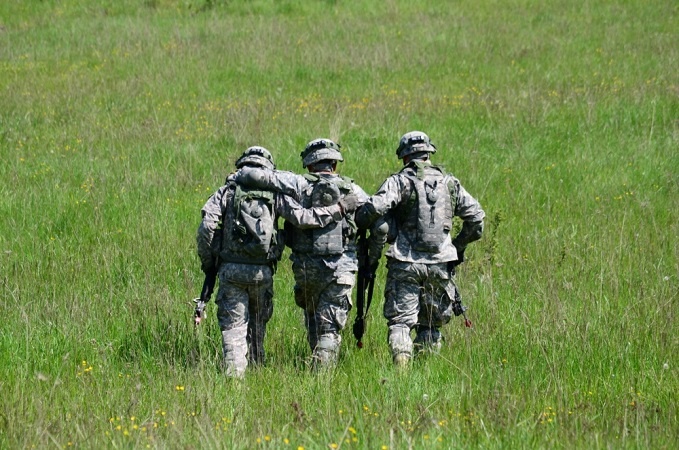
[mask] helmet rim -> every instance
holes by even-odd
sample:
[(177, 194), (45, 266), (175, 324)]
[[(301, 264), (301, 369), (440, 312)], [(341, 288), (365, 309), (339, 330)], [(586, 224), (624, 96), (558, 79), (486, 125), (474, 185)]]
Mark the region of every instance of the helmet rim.
[(273, 170), (276, 166), (271, 152), (266, 148), (259, 146), (252, 146), (245, 150), (236, 162), (235, 166), (239, 169), (246, 165), (254, 165), (259, 166)]
[(410, 131), (402, 136), (399, 142), (399, 145), (396, 150), (396, 154), (399, 159), (402, 159), (406, 156), (416, 153), (420, 153), (424, 152), (433, 154), (437, 151), (436, 146), (431, 141), (429, 137), (426, 133), (419, 131)]
[(341, 151), (341, 145), (340, 145), (329, 139), (323, 138), (319, 138), (311, 141), (307, 144), (304, 150), (300, 154), (302, 161), (303, 168), (307, 168), (308, 166), (324, 160), (344, 161)]

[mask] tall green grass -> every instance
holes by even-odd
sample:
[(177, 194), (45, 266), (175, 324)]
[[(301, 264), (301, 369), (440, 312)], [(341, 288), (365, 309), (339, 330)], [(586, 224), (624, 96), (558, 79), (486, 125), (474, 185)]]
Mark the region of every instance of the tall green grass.
[[(0, 227), (0, 447), (223, 448), (673, 448), (677, 443), (679, 234), (679, 7), (672, 1), (479, 2), (239, 1), (30, 1), (0, 3)], [(346, 160), (340, 169), (371, 193), (400, 166), (394, 152), (399, 136), (413, 128), (426, 131), (440, 148), (434, 159), (455, 174), (487, 210), (486, 235), (472, 247), (457, 279), (475, 326), (469, 331), (457, 319), (444, 329), (446, 343), (440, 356), (418, 361), (404, 374), (392, 369), (381, 310), (385, 269), (381, 266), (363, 350), (357, 350), (347, 329), (339, 368), (327, 374), (310, 373), (302, 318), (292, 299), (292, 272), (283, 262), (276, 277), (276, 305), (267, 340), (268, 365), (249, 372), (243, 383), (227, 380), (219, 370), (220, 344), (213, 303), (204, 328), (191, 329), (192, 302), (203, 283), (193, 242), (201, 208), (247, 146), (258, 144), (273, 150), (280, 169), (302, 171), (298, 153), (313, 137), (330, 137), (342, 143)]]

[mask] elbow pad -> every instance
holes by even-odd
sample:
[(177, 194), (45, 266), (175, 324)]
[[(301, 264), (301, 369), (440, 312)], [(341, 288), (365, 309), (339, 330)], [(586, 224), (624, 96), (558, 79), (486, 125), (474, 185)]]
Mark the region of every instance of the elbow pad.
[(371, 230), (371, 235), (374, 234), (379, 237), (383, 238), (387, 236), (389, 232), (389, 226), (387, 222), (385, 221), (381, 221), (377, 223), (376, 223)]

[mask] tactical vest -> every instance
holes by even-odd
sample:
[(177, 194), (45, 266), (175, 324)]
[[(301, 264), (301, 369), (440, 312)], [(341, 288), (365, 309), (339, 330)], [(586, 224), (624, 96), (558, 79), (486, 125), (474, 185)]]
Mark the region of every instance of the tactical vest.
[(412, 183), (413, 189), (409, 198), (397, 212), (395, 219), (399, 224), (399, 238), (404, 238), (409, 241), (411, 249), (419, 252), (438, 253), (442, 245), (448, 237), (452, 228), (453, 212), (450, 191), (444, 172), (439, 167), (417, 163), (408, 166), (401, 171)]
[[(356, 226), (351, 217), (345, 216), (341, 222), (334, 222), (322, 228), (301, 229), (291, 226), (287, 221), (285, 225), (286, 235), (286, 243), (294, 252), (324, 256), (342, 254), (345, 250), (353, 246), (353, 238), (356, 232)], [(310, 183), (309, 188), (302, 197), (302, 203), (305, 208), (327, 206), (335, 204), (352, 190), (352, 180), (345, 177), (324, 177), (311, 173), (303, 175)]]
[(234, 193), (232, 201), (223, 218), (224, 227), (220, 257), (222, 261), (255, 264), (265, 264), (276, 259), (275, 251), (277, 247), (277, 223), (274, 209), (275, 198), (273, 192), (267, 191), (246, 189), (233, 182)]

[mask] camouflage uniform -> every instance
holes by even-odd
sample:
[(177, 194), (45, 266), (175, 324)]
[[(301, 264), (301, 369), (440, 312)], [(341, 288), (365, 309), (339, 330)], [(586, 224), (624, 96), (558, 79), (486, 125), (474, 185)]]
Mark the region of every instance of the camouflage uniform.
[[(295, 302), (303, 310), (308, 343), (312, 351), (314, 366), (332, 366), (337, 362), (341, 340), (340, 331), (345, 327), (351, 305), (352, 290), (355, 283), (355, 275), (358, 269), (356, 250), (356, 227), (352, 212), (346, 214), (344, 220), (336, 225), (333, 232), (333, 225), (318, 230), (304, 230), (286, 221), (286, 244), (292, 251), (290, 258), (296, 283), (294, 288)], [(360, 205), (369, 197), (364, 191), (350, 179), (337, 175), (328, 163), (324, 167), (328, 170), (321, 172), (313, 172), (317, 167), (330, 161), (342, 161), (338, 145), (328, 139), (317, 139), (309, 143), (302, 155), (304, 167), (309, 167), (310, 173), (301, 176), (291, 172), (275, 171), (274, 176), (256, 177), (259, 184), (295, 197), (306, 208), (323, 203), (323, 197), (355, 195)], [(333, 191), (328, 185), (336, 186), (339, 191)]]
[[(386, 180), (379, 189), (357, 213), (355, 218), (361, 227), (366, 227), (379, 218), (387, 219), (382, 227), (372, 227), (371, 239), (382, 244), (389, 240), (390, 246), (386, 254), (388, 271), (385, 292), (384, 315), (388, 322), (388, 342), (395, 362), (404, 363), (412, 357), (414, 343), (418, 350), (438, 350), (441, 340), (440, 327), (450, 321), (453, 314), (459, 315), (463, 312), (458, 291), (454, 282), (455, 266), (461, 262), (466, 245), (482, 236), (484, 215), (480, 205), (461, 185), (458, 179), (431, 164), (427, 155), (436, 149), (423, 132), (411, 132), (404, 136), (397, 152), (400, 158), (405, 158), (403, 169)], [(453, 215), (463, 219), (463, 227), (459, 234), (451, 240), (450, 232)], [(415, 342), (410, 338), (413, 328), (416, 332)], [(438, 230), (433, 236), (427, 227)], [(410, 142), (413, 136), (422, 138)], [(376, 253), (373, 242), (371, 252)]]
[[(203, 269), (207, 270), (214, 266), (216, 259), (219, 263), (219, 288), (216, 301), (218, 308), (217, 314), (222, 336), (223, 352), (226, 372), (228, 376), (242, 377), (249, 362), (260, 365), (265, 361), (263, 343), (267, 324), (273, 313), (273, 265), (280, 257), (280, 250), (274, 244), (267, 255), (254, 255), (248, 252), (233, 230), (236, 223), (234, 202), (238, 184), (232, 174), (221, 188), (210, 197), (202, 209), (203, 218), (197, 232), (197, 246)], [(325, 226), (342, 220), (341, 208), (337, 204), (319, 208), (305, 209), (291, 197), (277, 193), (272, 195), (275, 213), (301, 228)], [(247, 159), (243, 162), (246, 152), (236, 167), (247, 167), (251, 165)], [(222, 241), (214, 245), (212, 240), (215, 236)], [(221, 225), (223, 229), (220, 235), (216, 233)]]

